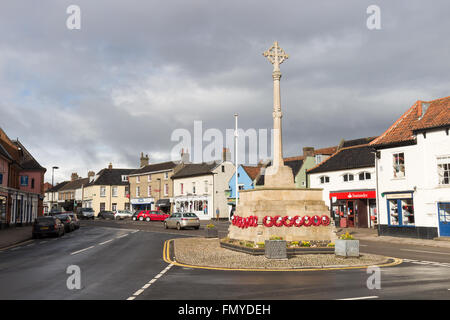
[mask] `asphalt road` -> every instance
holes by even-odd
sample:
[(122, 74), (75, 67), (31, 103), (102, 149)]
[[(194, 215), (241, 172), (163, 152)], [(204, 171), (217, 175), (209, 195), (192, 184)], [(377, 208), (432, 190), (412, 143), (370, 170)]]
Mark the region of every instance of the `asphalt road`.
[[(165, 230), (159, 222), (91, 221), (83, 223), (82, 228), (63, 237), (33, 240), (0, 252), (0, 299), (115, 299), (119, 300), (166, 299), (200, 300), (207, 299), (346, 299), (450, 299), (450, 249), (388, 244), (379, 242), (361, 241), (361, 251), (409, 259), (398, 266), (381, 268), (381, 289), (368, 289), (366, 283), (370, 275), (364, 269), (300, 272), (252, 272), (211, 270), (188, 268), (167, 264), (162, 257), (163, 245), (166, 240), (178, 237), (203, 235), (204, 230)], [(71, 275), (66, 273), (68, 266), (79, 266), (81, 273), (81, 289), (68, 290), (66, 282)], [(226, 224), (218, 224), (221, 234), (228, 230)]]

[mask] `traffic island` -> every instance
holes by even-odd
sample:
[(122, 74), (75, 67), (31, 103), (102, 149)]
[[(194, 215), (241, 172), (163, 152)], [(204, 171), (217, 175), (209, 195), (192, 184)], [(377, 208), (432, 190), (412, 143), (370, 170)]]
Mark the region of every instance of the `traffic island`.
[(168, 262), (187, 267), (209, 268), (226, 270), (259, 271), (299, 271), (331, 269), (360, 268), (377, 265), (378, 266), (387, 266), (399, 264), (401, 260), (378, 255), (361, 253), (358, 258), (350, 258), (338, 257), (332, 254), (305, 254), (293, 256), (289, 256), (288, 259), (279, 260), (275, 259), (268, 259), (263, 255), (253, 255), (228, 249), (221, 247), (219, 239), (193, 238), (181, 238), (172, 240), (167, 248), (167, 252), (165, 256)]

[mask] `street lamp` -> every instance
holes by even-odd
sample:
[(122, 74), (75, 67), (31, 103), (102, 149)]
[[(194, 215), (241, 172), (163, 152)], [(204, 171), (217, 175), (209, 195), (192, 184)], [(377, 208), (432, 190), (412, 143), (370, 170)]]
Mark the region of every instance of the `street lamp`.
[(158, 202), (161, 198), (161, 178), (157, 178), (157, 179), (159, 182), (159, 193)]
[[(59, 169), (59, 167), (57, 166), (53, 166), (52, 169), (52, 190), (53, 188), (54, 186), (54, 170)], [(54, 191), (53, 189), (52, 191), (52, 202), (50, 210), (53, 208), (54, 196)]]

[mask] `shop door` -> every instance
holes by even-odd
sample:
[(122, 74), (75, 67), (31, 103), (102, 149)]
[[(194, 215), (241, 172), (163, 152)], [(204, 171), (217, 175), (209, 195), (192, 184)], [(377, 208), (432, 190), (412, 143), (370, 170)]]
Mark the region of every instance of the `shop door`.
[(358, 202), (357, 211), (357, 227), (362, 228), (368, 228), (367, 209), (367, 200), (361, 200), (361, 199), (356, 202)]
[(440, 236), (450, 237), (450, 203), (440, 203), (438, 204), (439, 218), (439, 224)]
[(348, 227), (354, 227), (355, 225), (355, 202), (353, 201), (348, 201), (347, 204), (347, 211)]

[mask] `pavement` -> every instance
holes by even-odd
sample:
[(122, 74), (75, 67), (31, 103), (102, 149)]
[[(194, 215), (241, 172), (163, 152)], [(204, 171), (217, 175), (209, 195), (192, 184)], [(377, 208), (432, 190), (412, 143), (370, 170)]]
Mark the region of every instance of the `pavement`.
[(23, 242), (31, 239), (32, 237), (32, 227), (30, 226), (24, 226), (20, 227), (12, 227), (0, 230), (0, 249), (4, 248)]
[(378, 236), (376, 229), (360, 228), (336, 228), (338, 235), (348, 232), (356, 238), (354, 239), (369, 241), (375, 241), (379, 242), (400, 244), (407, 245), (424, 246), (429, 247), (446, 248), (450, 248), (450, 239), (441, 238), (433, 240), (421, 239), (410, 238), (402, 237), (382, 236)]

